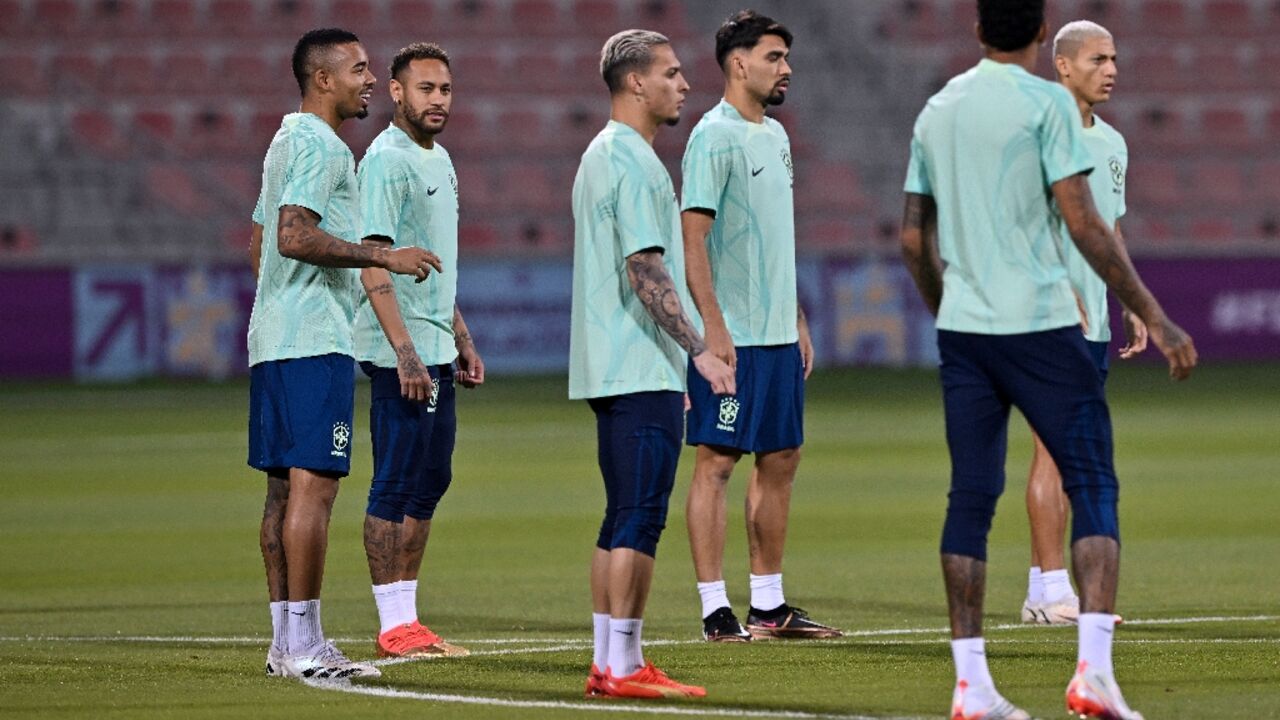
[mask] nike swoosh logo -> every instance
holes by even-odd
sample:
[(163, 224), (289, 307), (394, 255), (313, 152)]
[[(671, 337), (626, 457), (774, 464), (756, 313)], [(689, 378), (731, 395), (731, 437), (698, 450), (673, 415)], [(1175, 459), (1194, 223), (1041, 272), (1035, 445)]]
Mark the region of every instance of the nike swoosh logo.
[(299, 613), (290, 611), (290, 614), (296, 616), (303, 617), (307, 615), (307, 612), (305, 612)]
[(635, 631), (615, 631), (615, 632), (629, 636), (633, 635)]
[(762, 166), (761, 168), (755, 169), (752, 170), (752, 176), (754, 177), (760, 174), (766, 168)]
[(427, 195), (429, 196), (433, 196), (439, 188), (439, 186), (438, 186), (434, 188), (428, 188), (427, 191)]

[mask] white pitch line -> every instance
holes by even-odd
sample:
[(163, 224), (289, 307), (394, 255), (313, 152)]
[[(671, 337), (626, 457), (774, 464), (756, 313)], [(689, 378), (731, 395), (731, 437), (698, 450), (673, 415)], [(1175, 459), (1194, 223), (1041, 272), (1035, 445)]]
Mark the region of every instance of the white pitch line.
[(319, 689), (368, 696), (529, 709), (543, 709), (663, 715), (794, 719), (803, 720), (913, 720), (909, 718), (876, 718), (860, 715), (810, 713), (801, 711), (741, 709), (737, 708), (711, 708), (665, 705), (631, 705), (613, 704), (608, 701), (585, 702), (524, 700), (478, 696), (417, 692), (378, 686), (364, 686), (345, 681), (329, 681), (303, 680), (304, 684)]

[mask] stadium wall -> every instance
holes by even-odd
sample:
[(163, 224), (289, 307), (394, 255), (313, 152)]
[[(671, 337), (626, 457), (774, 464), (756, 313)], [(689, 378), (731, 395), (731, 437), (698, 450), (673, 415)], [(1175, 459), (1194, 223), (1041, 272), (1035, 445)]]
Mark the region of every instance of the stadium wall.
[[(246, 331), (254, 293), (254, 276), (242, 265), (162, 265), (156, 264), (0, 270), (0, 378), (72, 378), (82, 381), (122, 381), (154, 376), (222, 379), (247, 374)], [(820, 366), (925, 366), (937, 363), (932, 323), (901, 263), (875, 258), (802, 258), (798, 270), (801, 299), (809, 317)], [(1194, 336), (1203, 361), (1280, 360), (1280, 258), (1151, 258), (1137, 261), (1141, 274), (1172, 316)], [(496, 373), (561, 373), (567, 368), (571, 267), (566, 261), (483, 261), (468, 264), (458, 297), (488, 367)], [(1159, 362), (1158, 353), (1149, 349), (1146, 359)]]

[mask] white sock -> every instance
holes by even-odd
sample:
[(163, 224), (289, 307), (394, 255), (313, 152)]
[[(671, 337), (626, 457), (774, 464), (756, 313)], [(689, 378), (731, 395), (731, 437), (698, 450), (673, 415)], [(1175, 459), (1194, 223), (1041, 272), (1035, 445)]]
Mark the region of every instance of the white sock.
[(1078, 621), (1078, 660), (1086, 662), (1089, 667), (1111, 677), (1114, 673), (1112, 658), (1112, 645), (1115, 622), (1115, 616), (1110, 613), (1080, 613)]
[(608, 669), (614, 677), (619, 678), (631, 675), (644, 666), (641, 644), (642, 619), (611, 619), (609, 620)]
[(697, 582), (697, 588), (701, 598), (702, 608), (702, 615), (704, 619), (722, 607), (731, 607), (726, 590), (725, 581), (719, 580), (710, 582)]
[(284, 652), (287, 648), (288, 610), (288, 601), (269, 602), (273, 632), (272, 647), (278, 651)]
[(1038, 604), (1043, 602), (1044, 594), (1044, 590), (1041, 569), (1039, 566), (1032, 566), (1029, 571), (1028, 578), (1028, 586), (1026, 602), (1029, 604)]
[(957, 684), (962, 681), (967, 682), (968, 688), (965, 695), (965, 710), (970, 711), (992, 706), (998, 696), (994, 689), (994, 682), (990, 674), (986, 658), (984, 637), (951, 640), (951, 647), (956, 670)]
[(399, 581), (385, 584), (371, 586), (378, 612), (380, 624), (380, 634), (385, 633), (402, 624), (403, 624), (401, 608)]
[(1074, 596), (1074, 592), (1066, 568), (1057, 570), (1042, 572), (1042, 579), (1044, 586), (1044, 601), (1050, 603), (1066, 600)]
[(417, 603), (417, 598), (418, 580), (402, 580), (398, 583), (400, 592), (401, 615), (405, 623), (412, 623), (418, 620)]
[(782, 573), (766, 575), (750, 574), (751, 602), (751, 607), (763, 611), (773, 610), (785, 604), (783, 590)]
[(291, 601), (287, 603), (289, 616), (288, 621), (288, 641), (287, 650), (290, 655), (299, 656), (311, 655), (318, 651), (325, 642), (321, 624), (319, 599), (297, 602)]
[(610, 616), (606, 613), (592, 613), (593, 629), (593, 664), (601, 673), (608, 665), (608, 656), (610, 628)]

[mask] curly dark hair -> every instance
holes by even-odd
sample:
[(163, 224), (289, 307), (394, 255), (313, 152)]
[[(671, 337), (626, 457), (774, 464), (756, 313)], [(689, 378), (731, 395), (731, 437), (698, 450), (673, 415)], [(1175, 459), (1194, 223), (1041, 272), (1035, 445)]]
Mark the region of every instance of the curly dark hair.
[(715, 53), (717, 64), (723, 68), (725, 60), (729, 53), (738, 48), (754, 48), (764, 34), (778, 35), (789, 49), (793, 41), (793, 35), (786, 27), (771, 18), (759, 14), (752, 10), (742, 10), (728, 18), (717, 31)]
[(1006, 52), (1020, 50), (1035, 41), (1037, 34), (1045, 19), (1045, 0), (978, 0), (978, 14), (983, 42), (991, 48)]
[(392, 79), (399, 79), (398, 76), (413, 60), (433, 59), (441, 61), (446, 67), (450, 67), (450, 61), (448, 53), (436, 43), (417, 42), (400, 49), (390, 64), (389, 74)]

